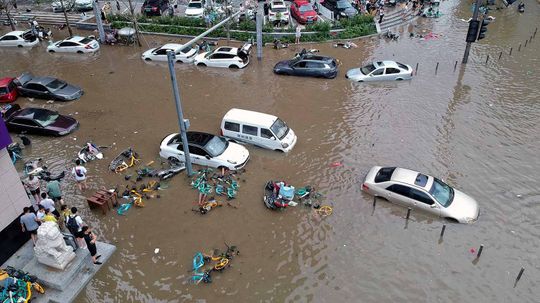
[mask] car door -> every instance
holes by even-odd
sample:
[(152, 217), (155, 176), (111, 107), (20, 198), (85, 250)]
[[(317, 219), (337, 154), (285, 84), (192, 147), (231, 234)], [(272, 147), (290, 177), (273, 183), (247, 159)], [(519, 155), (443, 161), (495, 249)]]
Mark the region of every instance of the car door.
[(154, 52), (153, 53), (153, 59), (161, 61), (166, 61), (167, 59), (167, 49), (160, 49)]
[(244, 124), (243, 123), (241, 132), (241, 136), (245, 142), (247, 142), (251, 144), (258, 145), (257, 139), (258, 135), (258, 127), (253, 126)]
[(281, 148), (281, 144), (277, 139), (270, 129), (261, 128), (260, 131), (260, 135), (259, 139), (261, 142), (261, 146), (265, 147), (266, 148), (274, 150), (275, 149), (279, 149)]
[(0, 40), (0, 45), (3, 46), (17, 46), (18, 40), (18, 39), (16, 36), (12, 35), (4, 35)]
[(309, 74), (312, 76), (320, 77), (324, 77), (325, 76), (325, 72), (324, 65), (322, 62), (317, 62), (310, 61), (307, 65)]
[(36, 134), (42, 134), (46, 135), (49, 133), (43, 132), (43, 128), (34, 121), (30, 119), (20, 118), (21, 117), (13, 119), (10, 123), (12, 130), (18, 132), (24, 132)]
[(399, 74), (400, 72), (400, 70), (396, 68), (389, 67), (385, 69), (384, 79), (387, 80), (395, 80)]
[(190, 144), (189, 145), (190, 157), (193, 163), (196, 164), (200, 165), (205, 166), (209, 165), (209, 161), (210, 160), (205, 157), (207, 154), (203, 149), (197, 146)]
[(300, 61), (295, 63), (292, 67), (293, 73), (291, 74), (299, 76), (304, 76), (306, 75), (308, 70), (307, 65), (307, 61), (302, 60)]
[(76, 52), (79, 45), (76, 43), (68, 41), (64, 41), (59, 44), (59, 48), (58, 51), (61, 52)]
[(415, 206), (411, 202), (409, 197), (410, 191), (411, 188), (408, 186), (400, 184), (392, 184), (386, 188), (385, 198), (390, 201), (397, 204), (408, 207), (412, 207)]
[(46, 87), (40, 84), (36, 83), (30, 83), (26, 85), (25, 86), (25, 95), (32, 97), (40, 98), (44, 99), (48, 98), (52, 96)]
[(428, 194), (420, 190), (413, 188), (412, 187), (409, 193), (409, 196), (413, 202), (413, 205), (417, 208), (436, 215), (439, 216), (441, 214), (439, 206)]
[(384, 68), (379, 68), (370, 73), (370, 74), (368, 78), (367, 76), (365, 81), (376, 81), (383, 80), (384, 74)]

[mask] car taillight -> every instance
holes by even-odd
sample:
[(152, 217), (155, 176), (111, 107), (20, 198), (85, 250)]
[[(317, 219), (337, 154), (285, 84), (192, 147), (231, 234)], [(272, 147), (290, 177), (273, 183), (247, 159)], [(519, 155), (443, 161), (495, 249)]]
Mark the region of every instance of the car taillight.
[(91, 49), (93, 48), (89, 45), (87, 45), (86, 44), (85, 49)]
[(362, 190), (367, 191), (369, 190), (368, 184), (367, 186), (364, 182), (362, 185)]
[(152, 11), (157, 11), (157, 7), (152, 7)]

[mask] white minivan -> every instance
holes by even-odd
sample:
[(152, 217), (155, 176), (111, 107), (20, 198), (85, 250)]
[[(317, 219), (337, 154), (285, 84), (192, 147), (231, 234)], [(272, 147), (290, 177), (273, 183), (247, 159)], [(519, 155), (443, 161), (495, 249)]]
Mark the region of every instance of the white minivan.
[(233, 108), (226, 113), (221, 122), (221, 131), (222, 135), (235, 141), (244, 142), (268, 149), (289, 152), (296, 145), (297, 137), (293, 130), (289, 128), (285, 122), (275, 116), (263, 113), (252, 111)]

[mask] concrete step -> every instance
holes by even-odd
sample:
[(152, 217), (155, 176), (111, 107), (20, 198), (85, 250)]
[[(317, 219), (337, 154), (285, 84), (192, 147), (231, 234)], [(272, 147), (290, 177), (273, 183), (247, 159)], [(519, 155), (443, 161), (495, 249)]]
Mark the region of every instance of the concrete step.
[[(18, 22), (18, 23), (25, 22), (35, 17), (37, 22), (41, 24), (65, 24), (65, 18), (63, 14), (47, 13), (41, 12), (36, 13), (24, 13), (14, 14), (10, 17)], [(75, 23), (81, 21), (83, 18), (78, 14), (68, 14), (68, 19), (70, 23)], [(0, 22), (7, 21), (7, 16), (3, 15), (0, 16)], [(88, 14), (86, 18), (87, 18), (92, 16)]]
[(416, 19), (417, 16), (406, 16), (408, 17), (404, 20), (401, 19), (393, 21), (394, 22), (384, 24), (381, 26), (380, 27), (381, 32), (384, 32), (391, 28), (404, 24), (406, 24), (411, 21), (415, 19)]

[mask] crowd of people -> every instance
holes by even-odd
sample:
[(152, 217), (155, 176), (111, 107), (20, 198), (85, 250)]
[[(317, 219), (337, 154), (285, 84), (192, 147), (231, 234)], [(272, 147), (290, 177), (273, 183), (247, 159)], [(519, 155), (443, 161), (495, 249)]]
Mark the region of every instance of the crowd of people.
[[(69, 207), (65, 204), (59, 180), (53, 180), (46, 182), (31, 174), (23, 183), (29, 194), (29, 198), (33, 198), (35, 204), (30, 207), (24, 207), (20, 221), (22, 232), (28, 233), (32, 239), (34, 246), (37, 240), (37, 231), (40, 225), (45, 222), (52, 222), (58, 225), (59, 229), (72, 234), (77, 244), (78, 248), (89, 250), (93, 263), (97, 265), (103, 264), (97, 260), (101, 257), (97, 253), (97, 249), (96, 244), (97, 236), (92, 232), (92, 228), (87, 225), (79, 214), (76, 207)], [(87, 177), (87, 170), (78, 159), (70, 172), (76, 182), (79, 190), (84, 191), (88, 188), (86, 183)]]

